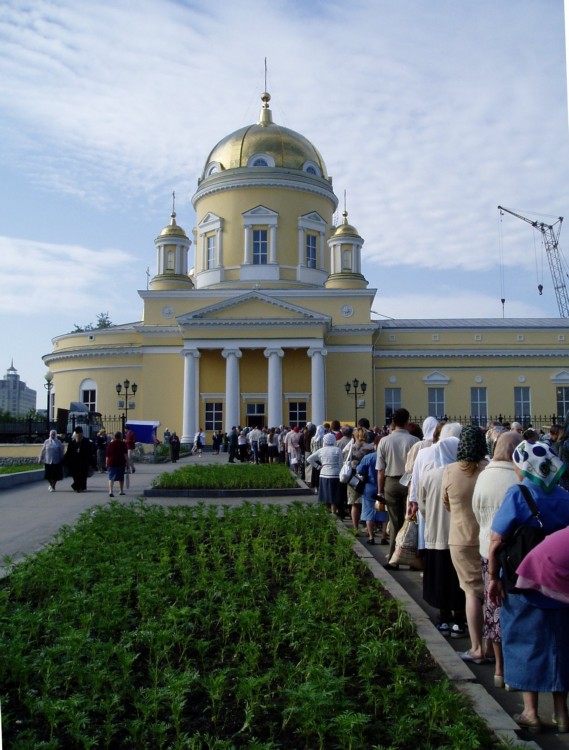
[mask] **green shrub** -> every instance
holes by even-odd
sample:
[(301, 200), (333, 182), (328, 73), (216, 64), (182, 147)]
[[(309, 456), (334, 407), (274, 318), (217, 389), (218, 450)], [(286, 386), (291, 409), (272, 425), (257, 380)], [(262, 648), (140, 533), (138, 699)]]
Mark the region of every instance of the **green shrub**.
[(0, 466), (0, 475), (3, 475), (43, 469), (43, 465), (39, 465), (37, 464), (23, 464), (8, 466)]
[(198, 465), (192, 464), (180, 468), (172, 472), (166, 472), (155, 477), (152, 483), (153, 487), (163, 489), (260, 489), (293, 488), (297, 486), (297, 479), (286, 466), (278, 464), (242, 465)]
[(298, 504), (287, 507), (246, 504), (240, 508), (196, 507), (123, 506), (115, 503), (83, 513), (75, 529), (64, 528), (51, 546), (13, 569), (0, 588), (0, 678), (4, 740), (11, 750), (159, 749), (200, 750), (332, 750), (413, 749), (485, 750), (494, 744), (466, 701), (453, 692), (416, 637), (411, 622), (352, 553), (350, 541), (338, 536), (332, 516), (319, 506)]

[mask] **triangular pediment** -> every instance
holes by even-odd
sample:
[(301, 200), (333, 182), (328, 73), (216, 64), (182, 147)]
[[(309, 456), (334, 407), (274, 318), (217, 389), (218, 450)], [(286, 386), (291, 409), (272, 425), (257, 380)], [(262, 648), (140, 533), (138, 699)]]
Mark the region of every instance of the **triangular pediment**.
[(318, 224), (326, 225), (325, 221), (315, 210), (303, 215), (302, 214), (301, 219), (308, 221), (314, 222)]
[(251, 219), (265, 217), (269, 216), (272, 217), (277, 217), (278, 213), (262, 205), (260, 205), (243, 213), (243, 217)]
[(450, 382), (450, 378), (439, 371), (433, 371), (428, 375), (423, 378), (423, 382), (427, 385), (445, 385)]
[(550, 377), (551, 381), (556, 384), (569, 384), (569, 371), (565, 370), (562, 370)]
[(199, 223), (198, 226), (201, 227), (204, 225), (209, 224), (213, 222), (219, 222), (221, 217), (220, 217), (215, 214), (211, 212), (207, 212), (206, 214)]
[(224, 325), (228, 326), (243, 325), (253, 326), (284, 325), (295, 325), (299, 326), (314, 325), (330, 325), (330, 317), (303, 307), (289, 303), (282, 299), (269, 296), (254, 290), (238, 297), (216, 303), (185, 314), (176, 319), (180, 326), (209, 325)]

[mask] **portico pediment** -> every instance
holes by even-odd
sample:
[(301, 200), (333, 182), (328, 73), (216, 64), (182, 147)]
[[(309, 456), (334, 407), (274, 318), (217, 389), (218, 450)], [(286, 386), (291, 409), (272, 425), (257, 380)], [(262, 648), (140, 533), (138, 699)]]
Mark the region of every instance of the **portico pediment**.
[(229, 300), (225, 300), (178, 317), (177, 322), (182, 328), (193, 327), (213, 326), (217, 327), (252, 326), (256, 327), (275, 326), (329, 326), (331, 322), (330, 317), (267, 295), (255, 290)]

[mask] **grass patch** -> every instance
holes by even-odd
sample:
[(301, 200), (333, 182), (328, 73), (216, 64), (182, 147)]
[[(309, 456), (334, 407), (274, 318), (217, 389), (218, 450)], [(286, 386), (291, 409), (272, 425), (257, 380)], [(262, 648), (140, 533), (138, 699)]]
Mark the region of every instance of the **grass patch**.
[(296, 504), (287, 508), (248, 504), (236, 509), (199, 506), (197, 508), (112, 504), (83, 513), (75, 529), (63, 528), (55, 544), (12, 569), (10, 576), (0, 586), (0, 677), (4, 739), (11, 750), (86, 750), (92, 748), (155, 750), (405, 750), (488, 750), (496, 745), (463, 697), (453, 692), (415, 634), (408, 617), (353, 556), (350, 541), (338, 536), (333, 518), (320, 507)]
[(287, 466), (279, 464), (268, 464), (252, 465), (248, 464), (226, 465), (209, 465), (193, 465), (181, 467), (173, 472), (166, 472), (155, 477), (152, 482), (152, 487), (164, 489), (260, 489), (294, 488), (298, 486), (296, 479)]
[(37, 464), (22, 464), (10, 466), (0, 466), (0, 475), (4, 475), (18, 473), (43, 469), (43, 465), (39, 465)]

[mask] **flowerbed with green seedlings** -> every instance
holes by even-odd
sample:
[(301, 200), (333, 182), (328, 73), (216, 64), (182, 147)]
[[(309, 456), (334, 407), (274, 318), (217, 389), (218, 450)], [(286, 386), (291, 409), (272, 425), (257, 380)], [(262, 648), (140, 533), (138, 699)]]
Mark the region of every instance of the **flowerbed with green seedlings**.
[(285, 489), (298, 487), (297, 480), (288, 467), (280, 464), (240, 465), (205, 465), (184, 466), (172, 472), (166, 472), (155, 477), (152, 482), (152, 487), (162, 489), (210, 489), (214, 490), (223, 489), (234, 490), (247, 489)]
[(320, 506), (247, 504), (238, 508), (208, 506), (164, 508), (137, 503), (126, 507), (114, 503), (84, 512), (75, 528), (64, 528), (50, 547), (14, 567), (0, 586), (0, 682), (5, 746), (13, 750), (135, 749), (140, 750), (286, 750), (487, 749), (495, 747), (492, 737), (463, 698), (454, 692), (428, 655), (406, 615), (353, 554), (350, 541), (338, 535), (333, 518)]
[(43, 469), (43, 465), (39, 465), (36, 463), (31, 464), (21, 464), (9, 466), (0, 466), (0, 475), (3, 475), (17, 473), (32, 471), (40, 469)]

